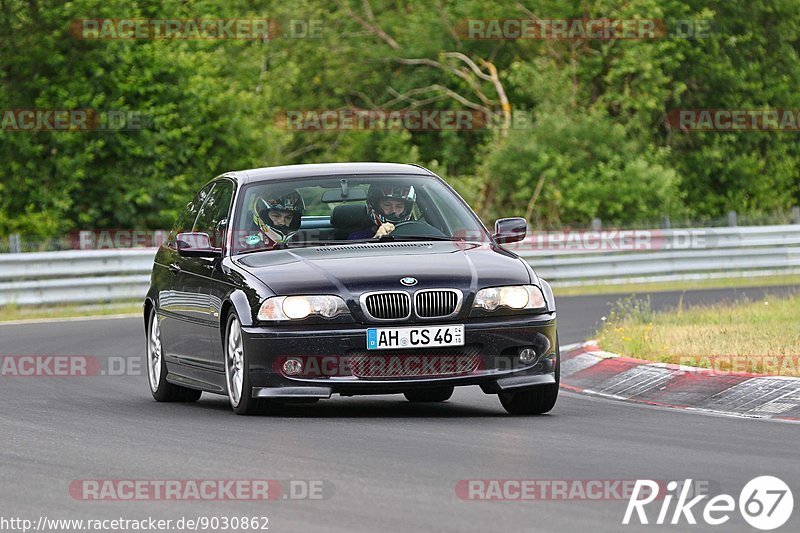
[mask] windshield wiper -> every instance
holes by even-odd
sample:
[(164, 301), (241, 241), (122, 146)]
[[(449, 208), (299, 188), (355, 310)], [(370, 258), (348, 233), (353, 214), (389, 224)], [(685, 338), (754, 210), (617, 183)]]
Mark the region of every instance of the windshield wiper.
[(273, 246), (247, 250), (242, 250), (237, 252), (237, 255), (243, 255), (260, 252), (265, 252), (277, 250), (281, 250), (291, 248), (300, 248), (308, 246), (333, 245), (354, 244), (368, 242), (375, 242), (375, 239), (334, 240), (293, 241), (277, 243)]
[(439, 236), (421, 236), (417, 235), (401, 236), (394, 236), (390, 234), (377, 238), (354, 239), (348, 240), (315, 240), (278, 243), (275, 246), (250, 250), (245, 250), (238, 252), (239, 255), (290, 248), (299, 248), (311, 246), (342, 245), (372, 243), (414, 241), (433, 241), (456, 242), (462, 242), (463, 239), (453, 237)]
[(396, 236), (389, 234), (383, 236), (378, 239), (379, 242), (389, 241), (391, 242), (414, 241), (441, 241), (452, 242), (463, 241), (464, 239), (454, 237), (440, 236), (424, 236), (418, 235)]
[(236, 255), (245, 255), (253, 253), (285, 249), (288, 248), (288, 243), (284, 242), (279, 243), (273, 243), (275, 245), (258, 248), (242, 250), (235, 252)]
[(332, 245), (355, 244), (369, 242), (374, 242), (374, 239), (361, 239), (339, 240), (314, 240), (290, 242), (284, 243), (289, 247), (319, 246), (320, 245)]

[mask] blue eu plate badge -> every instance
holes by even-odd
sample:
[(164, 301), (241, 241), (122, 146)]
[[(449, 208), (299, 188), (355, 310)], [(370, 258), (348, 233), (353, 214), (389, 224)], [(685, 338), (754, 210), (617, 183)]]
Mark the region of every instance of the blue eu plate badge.
[(373, 328), (367, 329), (367, 345), (368, 349), (373, 349), (377, 348), (377, 329)]

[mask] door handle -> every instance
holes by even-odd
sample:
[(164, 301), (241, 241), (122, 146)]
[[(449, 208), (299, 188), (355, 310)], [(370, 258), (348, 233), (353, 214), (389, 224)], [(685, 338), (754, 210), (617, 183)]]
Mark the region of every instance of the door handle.
[(168, 268), (172, 273), (176, 274), (181, 272), (181, 267), (176, 263), (171, 263)]

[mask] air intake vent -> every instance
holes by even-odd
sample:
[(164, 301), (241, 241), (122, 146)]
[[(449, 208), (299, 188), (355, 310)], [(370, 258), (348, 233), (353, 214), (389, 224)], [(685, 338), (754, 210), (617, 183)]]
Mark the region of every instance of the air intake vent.
[(321, 252), (329, 252), (353, 250), (367, 250), (393, 248), (429, 248), (433, 245), (429, 243), (423, 243), (409, 242), (407, 243), (373, 243), (344, 245), (334, 245), (318, 247), (314, 250)]
[(401, 320), (409, 318), (411, 313), (410, 298), (408, 294), (404, 292), (380, 292), (378, 293), (368, 293), (362, 296), (361, 300), (363, 308), (370, 318), (378, 320)]
[(432, 289), (418, 291), (415, 295), (415, 311), (417, 316), (421, 318), (445, 318), (457, 314), (460, 308), (462, 297), (462, 293), (455, 289)]
[(359, 378), (378, 379), (416, 378), (436, 376), (452, 376), (469, 374), (479, 369), (483, 366), (477, 345), (468, 345), (463, 347), (439, 349), (425, 349), (412, 352), (381, 351), (375, 352), (354, 351), (349, 353), (347, 358), (348, 366), (353, 375)]

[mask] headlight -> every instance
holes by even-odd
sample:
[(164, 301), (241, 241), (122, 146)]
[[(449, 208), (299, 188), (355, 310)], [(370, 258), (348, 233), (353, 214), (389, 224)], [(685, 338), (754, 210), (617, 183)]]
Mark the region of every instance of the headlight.
[(502, 307), (513, 309), (533, 309), (542, 310), (546, 308), (544, 297), (539, 287), (532, 285), (523, 285), (519, 286), (508, 286), (487, 288), (479, 290), (475, 298), (473, 308), (489, 311), (493, 311)]
[(262, 304), (257, 316), (258, 320), (297, 320), (306, 318), (310, 316), (320, 316), (326, 318), (330, 318), (349, 313), (348, 309), (343, 299), (337, 296), (329, 295), (314, 295), (312, 296), (281, 296), (269, 298)]

